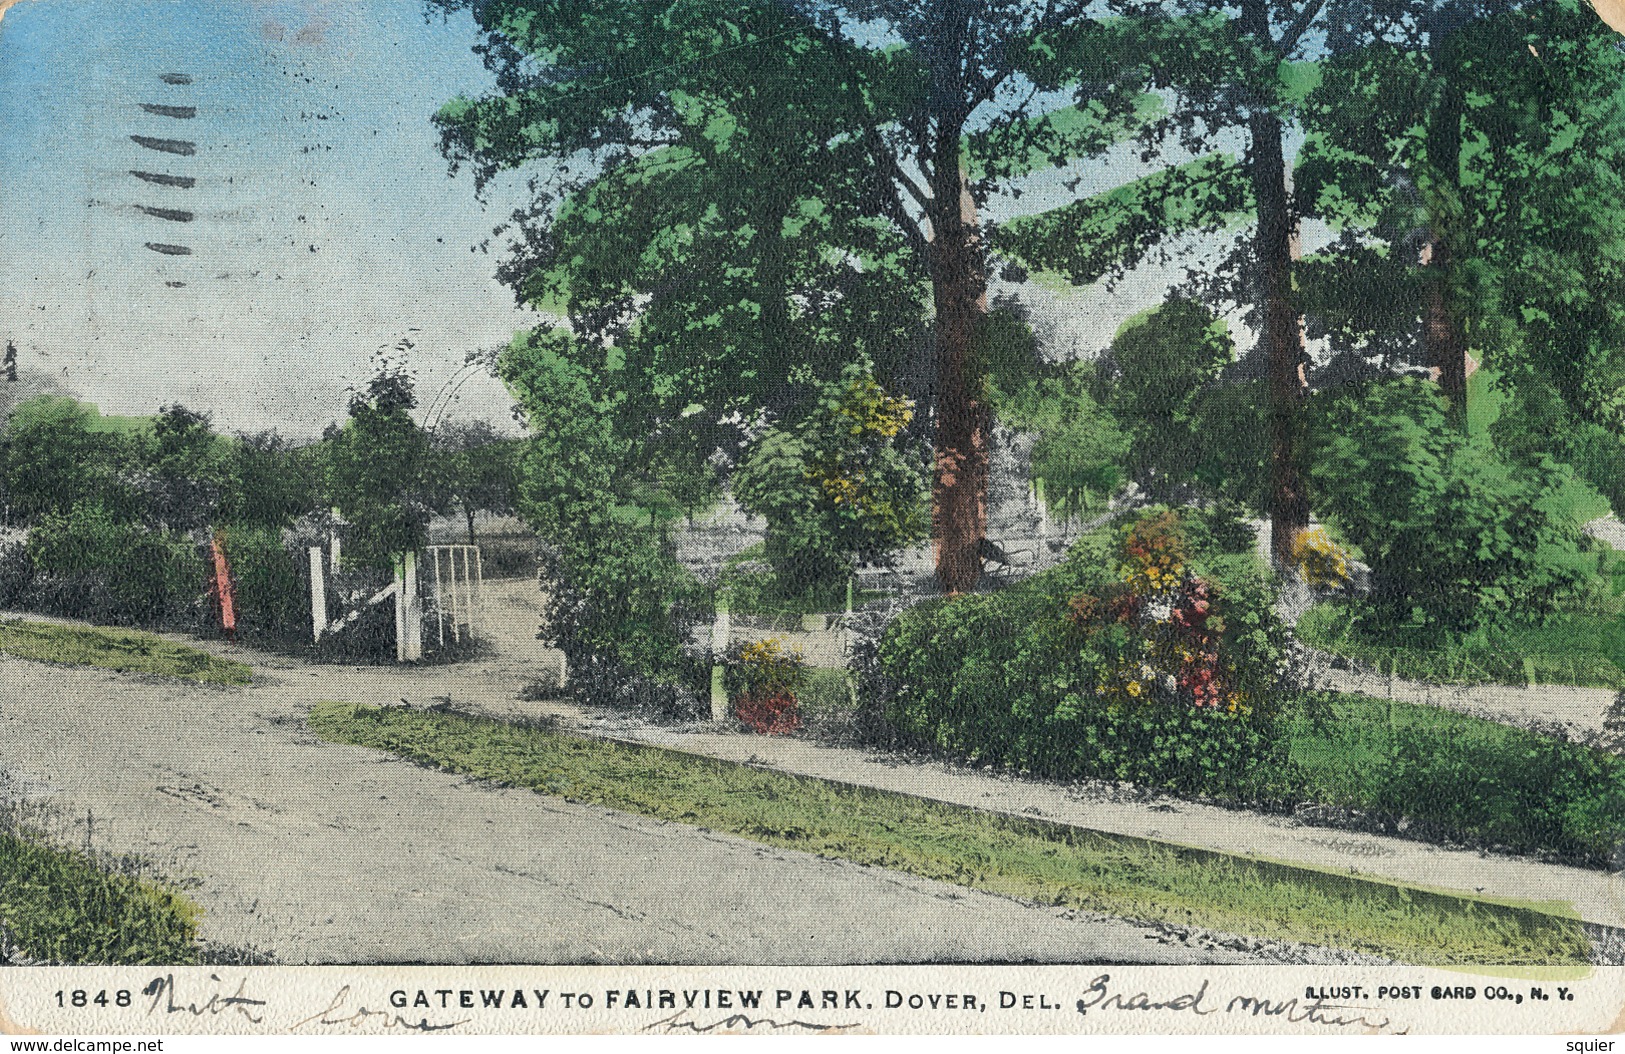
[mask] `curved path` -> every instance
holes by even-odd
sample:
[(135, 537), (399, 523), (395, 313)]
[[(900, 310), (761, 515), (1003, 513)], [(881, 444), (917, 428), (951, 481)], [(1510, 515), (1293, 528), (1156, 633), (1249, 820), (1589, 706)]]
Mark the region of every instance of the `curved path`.
[(416, 669), (315, 666), (223, 645), (207, 647), (255, 665), (255, 684), (231, 689), (0, 658), (0, 768), (9, 795), (47, 804), (72, 842), (145, 857), (204, 907), (203, 934), (220, 956), (299, 963), (433, 962), (462, 963), (1236, 962), (1254, 960), (1231, 950), (1118, 920), (1089, 918), (900, 874), (768, 847), (729, 836), (473, 781), (371, 751), (320, 741), (305, 728), (302, 715), (315, 700), (509, 707), (524, 682), (556, 674), (558, 658), (533, 640), (539, 602), (532, 581), (491, 584), (493, 646), (487, 656), (459, 665)]

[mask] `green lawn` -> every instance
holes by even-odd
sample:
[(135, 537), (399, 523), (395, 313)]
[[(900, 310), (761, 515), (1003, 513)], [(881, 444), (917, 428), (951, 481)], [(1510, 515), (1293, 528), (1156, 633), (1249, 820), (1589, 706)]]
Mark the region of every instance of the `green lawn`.
[(1334, 695), (1318, 722), (1305, 712), (1296, 713), (1290, 727), (1290, 758), (1300, 800), (1351, 808), (1393, 820), (1405, 818), (1436, 837), (1473, 840), (1522, 852), (1554, 851), (1573, 863), (1597, 867), (1612, 866), (1625, 834), (1625, 757), (1443, 709), (1350, 695)]
[(1509, 684), (1560, 684), (1625, 690), (1625, 618), (1573, 612), (1542, 626), (1513, 627), (1489, 632), (1480, 637), (1431, 647), (1406, 642), (1403, 632), (1390, 639), (1377, 639), (1353, 626), (1347, 608), (1337, 601), (1317, 603), (1297, 622), (1297, 635), (1307, 645), (1349, 658), (1399, 678), (1442, 684), (1504, 683)]
[(99, 627), (80, 627), (13, 619), (0, 621), (0, 654), (35, 661), (97, 667), (122, 672), (156, 674), (219, 685), (242, 685), (250, 683), (252, 671), (248, 665), (211, 656), (207, 652), (170, 642), (146, 632)]
[(186, 964), (198, 961), (196, 932), (200, 909), (178, 894), (78, 852), (41, 844), (20, 831), (0, 829), (0, 922), (12, 943), (25, 958), (72, 964)]
[(1138, 839), (1105, 834), (789, 775), (652, 747), (628, 746), (455, 714), (322, 703), (309, 714), (311, 727), (326, 739), (397, 753), (415, 761), (561, 797), (729, 833), (758, 842), (890, 869), (987, 891), (1124, 917), (1363, 950), (1419, 964), (1570, 964), (1582, 961), (1587, 945), (1577, 922), (1555, 913)]

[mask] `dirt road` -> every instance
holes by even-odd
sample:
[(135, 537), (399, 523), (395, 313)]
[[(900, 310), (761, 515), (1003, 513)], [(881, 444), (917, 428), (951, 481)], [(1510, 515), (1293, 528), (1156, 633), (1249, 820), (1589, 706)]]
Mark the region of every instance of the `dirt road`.
[(46, 800), (71, 822), (100, 849), (144, 855), (205, 908), (203, 935), (215, 947), (246, 950), (289, 963), (453, 962), (768, 963), (936, 962), (1247, 962), (1226, 949), (1182, 944), (1124, 921), (1084, 919), (959, 887), (769, 847), (716, 833), (470, 781), (368, 751), (319, 741), (303, 726), (303, 713), (317, 699), (375, 702), (511, 699), (525, 680), (557, 673), (557, 659), (534, 641), (534, 585), (498, 582), (489, 598), (495, 649), (486, 660), (428, 669), (317, 667), (237, 651), (257, 669), (253, 687), (228, 689), (0, 659), (0, 769), (11, 793)]

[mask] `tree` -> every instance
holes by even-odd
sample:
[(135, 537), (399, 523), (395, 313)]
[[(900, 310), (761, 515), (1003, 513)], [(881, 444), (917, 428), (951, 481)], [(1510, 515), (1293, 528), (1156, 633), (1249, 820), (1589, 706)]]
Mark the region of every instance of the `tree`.
[[(1287, 559), (1295, 534), (1307, 525), (1309, 508), (1302, 440), (1307, 358), (1294, 270), (1305, 201), (1295, 193), (1287, 142), (1312, 79), (1312, 63), (1328, 52), (1355, 44), (1369, 5), (1358, 0), (1180, 0), (1170, 3), (1114, 0), (1108, 5), (1119, 18), (1097, 27), (1072, 27), (1044, 41), (1048, 57), (1036, 70), (1047, 83), (1063, 83), (1100, 69), (1103, 60), (1117, 64), (1116, 76), (1172, 98), (1167, 111), (1141, 134), (1149, 152), (1195, 157), (1128, 187), (1060, 210), (1014, 235), (1007, 243), (1038, 264), (1062, 264), (1075, 281), (1092, 281), (1124, 260), (1135, 260), (1171, 234), (1186, 230), (1215, 230), (1239, 212), (1252, 228), (1241, 248), (1216, 271), (1208, 297), (1247, 304), (1260, 341), (1271, 444), (1266, 511), (1272, 522), (1272, 550), (1278, 562)], [(1069, 236), (1091, 242), (1080, 254), (1041, 244)], [(1228, 150), (1237, 140), (1245, 144), (1237, 161)], [(1095, 242), (1115, 251), (1101, 256)]]
[(475, 545), (475, 513), (482, 510), (498, 514), (512, 513), (515, 509), (517, 486), (515, 458), (516, 443), (502, 438), (487, 421), (443, 421), (434, 431), (430, 443), (439, 463), (437, 469), (443, 495), (460, 506), (466, 519), (468, 544)]
[(400, 366), (383, 362), (365, 389), (351, 395), (348, 420), (329, 443), (324, 461), (327, 497), (353, 525), (353, 551), (358, 559), (388, 569), (398, 557), (426, 545), (429, 513), (438, 503), (433, 489), (428, 437), (409, 414), (416, 403), (412, 378)]
[(231, 445), (228, 458), (227, 480), (221, 500), (220, 516), (228, 524), (279, 529), (290, 525), (301, 516), (321, 506), (320, 492), (324, 484), (318, 457), (322, 448), (318, 445), (298, 447), (272, 430), (252, 434), (239, 434)]
[[(460, 100), (441, 112), (449, 155), (478, 163), (484, 173), (546, 157), (582, 182), (624, 176), (652, 187), (659, 179), (646, 166), (673, 163), (696, 179), (692, 157), (707, 163), (712, 193), (659, 198), (659, 203), (700, 201), (702, 214), (726, 213), (744, 193), (759, 219), (722, 224), (751, 249), (747, 274), (765, 290), (755, 303), (767, 341), (751, 350), (788, 352), (789, 377), (828, 380), (831, 372), (779, 332), (789, 319), (783, 234), (813, 224), (829, 242), (810, 258), (844, 263), (837, 304), (862, 305), (851, 296), (871, 269), (919, 281), (926, 296), (888, 296), (878, 304), (884, 318), (927, 299), (932, 312), (932, 409), (936, 468), (933, 504), (938, 576), (948, 591), (968, 590), (978, 580), (986, 511), (988, 412), (976, 341), (987, 306), (987, 257), (978, 217), (994, 187), (1039, 159), (1075, 157), (1107, 143), (1134, 106), (1114, 93), (1063, 121), (1046, 117), (1018, 73), (1033, 37), (1086, 16), (1085, 0), (1034, 5), (1016, 0), (882, 0), (858, 10), (816, 0), (746, 3), (701, 0), (683, 5), (643, 2), (591, 7), (556, 0), (444, 0), (444, 7), (469, 7), (489, 35), (484, 52), (499, 74), (500, 95), (478, 101)], [(682, 323), (703, 330), (712, 317), (678, 300)], [(704, 225), (675, 223), (673, 245), (681, 251)], [(867, 349), (878, 367), (898, 358), (897, 346)], [(577, 161), (584, 151), (593, 159), (585, 174)], [(555, 248), (538, 237), (544, 258)]]
[(210, 415), (175, 404), (163, 407), (153, 422), (152, 480), (149, 515), (169, 530), (185, 532), (204, 526), (212, 521), (229, 474), (225, 443), (212, 431)]
[(1154, 496), (1167, 499), (1171, 484), (1185, 481), (1203, 456), (1204, 437), (1197, 432), (1199, 398), (1233, 356), (1228, 328), (1207, 309), (1189, 300), (1176, 297), (1122, 325), (1096, 373), (1097, 396), (1132, 439), (1127, 466), (1138, 482)]
[(97, 411), (66, 397), (41, 396), (16, 406), (0, 440), (0, 464), (3, 468), (7, 519), (34, 522), (48, 513), (67, 510), (78, 502), (98, 498), (117, 478), (112, 436), (91, 429)]
[(853, 559), (870, 559), (918, 540), (928, 532), (925, 479), (909, 449), (906, 431), (914, 413), (906, 400), (890, 395), (860, 367), (851, 367), (841, 381), (826, 386), (816, 411), (793, 423), (770, 428), (753, 443), (735, 478), (735, 493), (743, 507), (768, 519), (767, 557), (790, 594), (830, 599), (851, 575)]

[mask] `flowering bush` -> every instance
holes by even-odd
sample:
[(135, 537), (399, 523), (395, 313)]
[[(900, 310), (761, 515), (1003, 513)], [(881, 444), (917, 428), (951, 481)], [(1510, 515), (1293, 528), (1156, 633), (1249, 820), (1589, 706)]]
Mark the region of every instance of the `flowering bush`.
[(1285, 687), (1287, 637), (1273, 610), (1270, 580), (1254, 555), (1196, 551), (1178, 514), (1155, 511), (1123, 529), (1104, 529), (1083, 538), (1062, 566), (998, 593), (917, 605), (894, 621), (882, 639), (868, 689), (880, 699), (889, 727), (904, 740), (990, 763), (1006, 764), (1061, 778), (1104, 777), (1184, 792), (1256, 799), (1284, 796), (1289, 769), (1279, 713)]
[(786, 733), (800, 727), (797, 692), (805, 678), (806, 666), (799, 649), (785, 646), (779, 637), (735, 644), (726, 655), (728, 680), (735, 713), (752, 730), (762, 734)]
[(1310, 585), (1326, 589), (1341, 589), (1347, 586), (1350, 580), (1348, 553), (1330, 539), (1322, 527), (1314, 527), (1297, 532), (1292, 542), (1292, 559)]
[(762, 690), (742, 693), (734, 702), (735, 713), (745, 725), (758, 734), (787, 734), (801, 727), (797, 698), (794, 694), (782, 691)]
[(1245, 714), (1251, 707), (1229, 658), (1220, 658), (1225, 622), (1219, 612), (1221, 587), (1187, 570), (1188, 559), (1178, 517), (1169, 510), (1140, 520), (1123, 533), (1117, 584), (1096, 595), (1084, 592), (1069, 600), (1070, 622), (1085, 637), (1091, 657), (1093, 694), (1107, 705), (1159, 702)]

